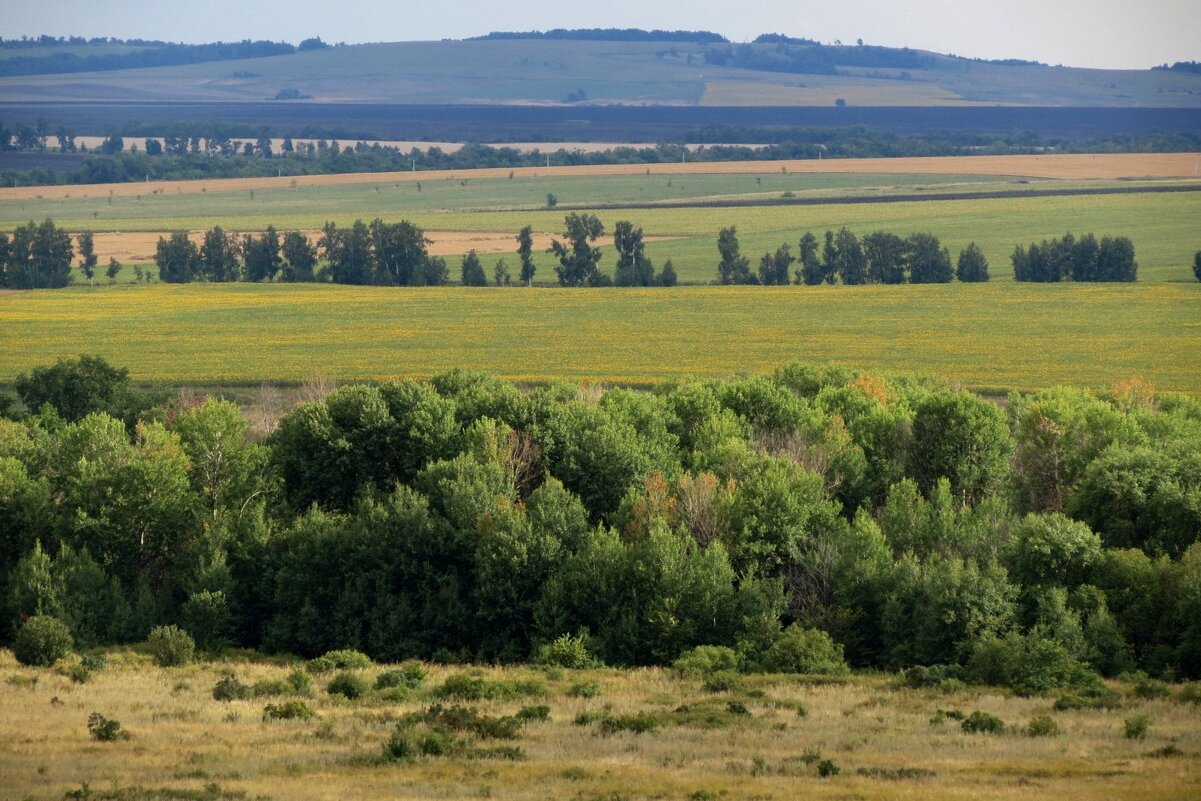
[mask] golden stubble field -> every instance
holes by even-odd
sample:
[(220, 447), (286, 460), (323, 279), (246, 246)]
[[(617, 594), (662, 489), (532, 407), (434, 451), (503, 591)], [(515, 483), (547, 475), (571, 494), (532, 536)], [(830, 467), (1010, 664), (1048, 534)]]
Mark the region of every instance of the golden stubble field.
[(1201, 178), (1198, 153), (1149, 154), (1075, 154), (800, 160), (678, 163), (501, 168), (461, 170), (373, 173), (145, 182), (85, 185), (0, 188), (0, 200), (124, 197), (165, 192), (175, 194), (240, 191), (256, 189), (431, 181), (450, 179), (490, 179), (545, 176), (578, 177), (646, 174), (648, 169), (656, 175), (818, 173), (968, 174), (1080, 180), (1111, 180), (1127, 178)]
[[(994, 690), (967, 687), (953, 693), (901, 689), (892, 675), (860, 675), (838, 683), (788, 676), (757, 676), (732, 692), (706, 692), (699, 680), (683, 680), (664, 670), (545, 671), (531, 668), (483, 669), (485, 678), (537, 680), (544, 692), (524, 700), (472, 702), (485, 715), (512, 714), (528, 703), (550, 707), (550, 721), (527, 723), (516, 740), (478, 742), (482, 746), (517, 746), (520, 758), (419, 757), (412, 761), (384, 762), (381, 750), (400, 716), (433, 704), (430, 690), (459, 668), (432, 667), (424, 686), (403, 703), (369, 695), (352, 702), (324, 692), (329, 675), (315, 677), (312, 721), (263, 721), (264, 704), (281, 698), (217, 702), (210, 695), (215, 682), (229, 672), (244, 682), (285, 678), (289, 667), (233, 661), (163, 669), (134, 653), (110, 654), (108, 667), (81, 685), (50, 669), (22, 669), (3, 651), (0, 665), (0, 793), (12, 799), (121, 798), (346, 800), (351, 799), (680, 799), (1021, 799), (1186, 799), (1201, 794), (1201, 717), (1197, 706), (1171, 699), (1145, 700), (1128, 694), (1118, 709), (1055, 711), (1051, 698), (1019, 698)], [(577, 724), (581, 712), (598, 716), (649, 713), (665, 721), (654, 732), (603, 734), (597, 724)], [(966, 734), (954, 719), (937, 719), (938, 710), (983, 711), (1001, 718), (1008, 728), (997, 735)], [(100, 743), (89, 738), (86, 722), (93, 711), (120, 722), (130, 740)], [(1022, 731), (1035, 715), (1051, 715), (1061, 731), (1057, 736), (1031, 738)], [(1144, 714), (1150, 724), (1145, 741), (1125, 738), (1124, 720)], [(599, 694), (592, 698), (570, 697), (571, 686), (595, 681)], [(839, 774), (822, 779), (815, 768), (821, 759), (834, 763)], [(383, 667), (358, 672), (369, 683)], [(731, 703), (742, 704), (749, 714), (730, 714)]]

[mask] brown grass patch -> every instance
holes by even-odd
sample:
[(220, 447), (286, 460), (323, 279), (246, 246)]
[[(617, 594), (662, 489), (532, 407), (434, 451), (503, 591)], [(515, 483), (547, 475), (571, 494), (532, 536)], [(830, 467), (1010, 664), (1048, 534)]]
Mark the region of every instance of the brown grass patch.
[(716, 174), (819, 173), (963, 174), (1034, 177), (1052, 179), (1193, 178), (1198, 170), (1198, 155), (1191, 153), (1168, 154), (1078, 154), (850, 159), (680, 163), (559, 167), (492, 168), (488, 169), (375, 173), (149, 182), (114, 184), (22, 187), (0, 189), (0, 200), (59, 199), (70, 197), (139, 196), (159, 191), (177, 193), (247, 191), (253, 189), (410, 182), (446, 179), (506, 179), (511, 173), (517, 177), (555, 176), (632, 175), (651, 173), (662, 175)]

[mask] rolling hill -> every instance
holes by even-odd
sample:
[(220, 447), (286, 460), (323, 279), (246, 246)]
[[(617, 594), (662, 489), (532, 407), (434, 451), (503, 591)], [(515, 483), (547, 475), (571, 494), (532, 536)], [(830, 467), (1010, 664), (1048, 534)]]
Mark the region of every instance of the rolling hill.
[[(983, 105), (1201, 108), (1201, 75), (1175, 70), (1096, 70), (1026, 63), (983, 62), (922, 51), (864, 47), (830, 47), (793, 40), (741, 46), (673, 41), (612, 41), (536, 39), (484, 39), (480, 40), (367, 44), (302, 50), (285, 55), (148, 68), (0, 77), (0, 102), (80, 101), (265, 102), (282, 95), (322, 102), (377, 104), (465, 104), (749, 106), (831, 106), (840, 100), (848, 106), (972, 106)], [(35, 48), (18, 51), (24, 58), (37, 53)]]

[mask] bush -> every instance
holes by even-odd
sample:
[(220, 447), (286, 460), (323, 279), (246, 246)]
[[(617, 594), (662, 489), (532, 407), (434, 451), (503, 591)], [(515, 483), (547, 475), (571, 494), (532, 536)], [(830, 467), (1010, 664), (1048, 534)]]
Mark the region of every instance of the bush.
[(719, 672), (736, 672), (739, 668), (739, 656), (734, 649), (724, 646), (700, 645), (684, 653), (673, 662), (673, 667), (679, 676), (693, 678), (707, 676)]
[(296, 694), (308, 696), (312, 694), (312, 678), (303, 670), (296, 668), (291, 671), (287, 677), (287, 681)]
[(427, 675), (427, 671), (421, 663), (414, 661), (402, 663), (399, 668), (382, 672), (375, 678), (375, 689), (380, 690), (396, 688), (402, 688), (411, 690), (420, 687)]
[(826, 759), (819, 762), (817, 770), (818, 770), (818, 775), (822, 778), (826, 778), (837, 775), (839, 774), (840, 770), (839, 766), (831, 760)]
[(833, 641), (826, 632), (816, 629), (807, 629), (792, 623), (769, 647), (762, 661), (765, 671), (784, 673), (839, 675), (848, 673), (849, 669), (843, 657), (843, 647)]
[(327, 692), (331, 695), (341, 695), (351, 700), (357, 699), (370, 691), (370, 685), (363, 679), (355, 674), (348, 672), (343, 672), (333, 679), (327, 687)]
[(565, 634), (548, 643), (544, 644), (538, 648), (535, 658), (536, 664), (555, 666), (572, 669), (583, 669), (601, 666), (600, 662), (591, 654), (588, 646), (586, 632), (573, 636)]
[(168, 667), (184, 665), (189, 663), (193, 660), (195, 652), (195, 644), (193, 638), (185, 631), (175, 626), (158, 626), (150, 631), (147, 642), (148, 648), (156, 663), (161, 667)]
[(743, 684), (742, 677), (738, 674), (728, 670), (721, 670), (710, 675), (704, 681), (703, 688), (708, 692), (730, 692), (735, 691), (741, 688)]
[(251, 694), (251, 689), (231, 675), (225, 675), (214, 686), (212, 692), (213, 699), (217, 701), (229, 701), (247, 699)]
[(28, 618), (18, 631), (12, 645), (13, 653), (18, 662), (24, 665), (40, 667), (48, 667), (71, 652), (73, 645), (72, 637), (69, 629), (65, 623), (53, 617), (41, 615)]
[(523, 706), (515, 715), (516, 719), (523, 722), (544, 722), (549, 720), (550, 714), (550, 707), (546, 705)]
[(278, 704), (269, 704), (264, 707), (263, 721), (275, 720), (309, 720), (316, 716), (315, 710), (305, 702), (297, 700), (292, 700)]
[(341, 649), (330, 651), (319, 657), (315, 658), (308, 663), (309, 672), (320, 674), (330, 672), (334, 670), (349, 670), (366, 669), (372, 667), (374, 663), (366, 654), (352, 649)]
[(902, 676), (904, 686), (914, 689), (920, 689), (943, 686), (948, 682), (959, 682), (963, 674), (961, 667), (950, 665), (934, 665), (932, 666), (916, 666), (903, 671)]
[(1180, 703), (1189, 703), (1201, 705), (1201, 682), (1193, 682), (1184, 685), (1179, 688), (1176, 698)]
[(644, 712), (612, 717), (605, 717), (600, 720), (599, 729), (602, 734), (609, 735), (623, 731), (627, 731), (637, 734), (652, 733), (659, 727), (660, 722), (654, 715)]
[(105, 669), (106, 665), (106, 655), (103, 653), (97, 653), (93, 654), (84, 654), (81, 658), (81, 667), (90, 672), (99, 672)]
[(1005, 724), (1000, 718), (978, 710), (972, 712), (967, 718), (962, 721), (961, 725), (963, 732), (972, 733), (999, 734), (1004, 732)]
[(573, 683), (566, 693), (569, 697), (590, 699), (600, 696), (600, 689), (599, 684), (595, 681), (579, 682)]
[(129, 733), (121, 730), (121, 725), (118, 721), (109, 719), (98, 713), (94, 712), (89, 716), (87, 726), (92, 739), (103, 742), (109, 742), (119, 740), (126, 740), (130, 738)]
[(469, 701), (488, 700), (510, 700), (523, 697), (533, 697), (545, 695), (545, 688), (538, 681), (489, 681), (479, 676), (466, 673), (456, 673), (448, 677), (442, 685), (432, 693), (436, 697)]
[(1148, 716), (1143, 714), (1124, 720), (1124, 734), (1127, 739), (1142, 741), (1146, 739), (1148, 732), (1150, 720)]
[(1026, 727), (1025, 732), (1027, 736), (1033, 737), (1056, 736), (1060, 733), (1059, 727), (1054, 719), (1048, 716), (1043, 715), (1032, 718)]
[(974, 680), (983, 683), (1011, 688), (1020, 695), (1043, 694), (1062, 687), (1087, 686), (1099, 682), (1098, 677), (1074, 656), (1058, 641), (1035, 635), (1023, 635), (1012, 633), (1003, 638), (986, 638), (977, 643), (969, 660), (969, 673)]

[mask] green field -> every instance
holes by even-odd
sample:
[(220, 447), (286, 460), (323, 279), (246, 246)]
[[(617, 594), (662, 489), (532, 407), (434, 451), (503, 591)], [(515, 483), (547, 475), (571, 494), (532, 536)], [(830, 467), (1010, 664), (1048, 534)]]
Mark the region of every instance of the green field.
[(1031, 390), (1058, 384), (1103, 387), (1138, 374), (1160, 389), (1201, 393), (1201, 285), (1164, 283), (1127, 285), (1025, 285), (1001, 283), (982, 285), (751, 288), (683, 287), (672, 290), (468, 288), (408, 289), (322, 285), (168, 285), (100, 287), (15, 293), (0, 297), (0, 327), (6, 346), (0, 354), (0, 382), (32, 367), (84, 352), (100, 354), (141, 380), (181, 383), (245, 384), (302, 381), (317, 375), (340, 380), (425, 376), (457, 367), (486, 370), (508, 380), (539, 381), (558, 379), (638, 383), (769, 372), (787, 362), (840, 363), (871, 370), (932, 372), (974, 388)]
[[(999, 183), (995, 177), (942, 175), (653, 175), (435, 180), (421, 183), (397, 182), (291, 187), (230, 192), (171, 193), (109, 198), (94, 187), (83, 187), (66, 199), (0, 200), (0, 230), (48, 216), (71, 230), (163, 232), (180, 229), (199, 230), (219, 225), (228, 230), (256, 231), (265, 228), (317, 230), (328, 220), (347, 226), (357, 218), (409, 219), (427, 230), (512, 232), (530, 224), (538, 231), (561, 231), (565, 209), (545, 209), (546, 193), (553, 192), (562, 204), (634, 204), (719, 197), (778, 197), (787, 191), (798, 195), (942, 191), (950, 185), (964, 190), (1045, 187), (1113, 186), (1114, 182), (1089, 184), (1082, 182)], [(1062, 235), (1066, 231), (1130, 237), (1135, 244), (1142, 281), (1191, 281), (1192, 256), (1201, 246), (1201, 193), (1162, 194), (1149, 191), (1144, 194), (1053, 197), (1011, 197), (991, 199), (794, 206), (604, 209), (597, 212), (609, 231), (618, 220), (628, 219), (644, 227), (647, 236), (672, 239), (648, 244), (648, 253), (658, 266), (671, 258), (682, 283), (707, 283), (715, 278), (717, 231), (728, 225), (737, 225), (744, 252), (755, 264), (759, 255), (789, 241), (795, 247), (803, 233), (847, 226), (859, 235), (882, 229), (903, 235), (924, 230), (938, 235), (954, 255), (971, 241), (977, 241), (989, 259), (994, 280), (1011, 276), (1009, 257), (1015, 245)], [(553, 280), (552, 259), (539, 253), (539, 280)], [(611, 271), (612, 254), (601, 261), (602, 270)]]

